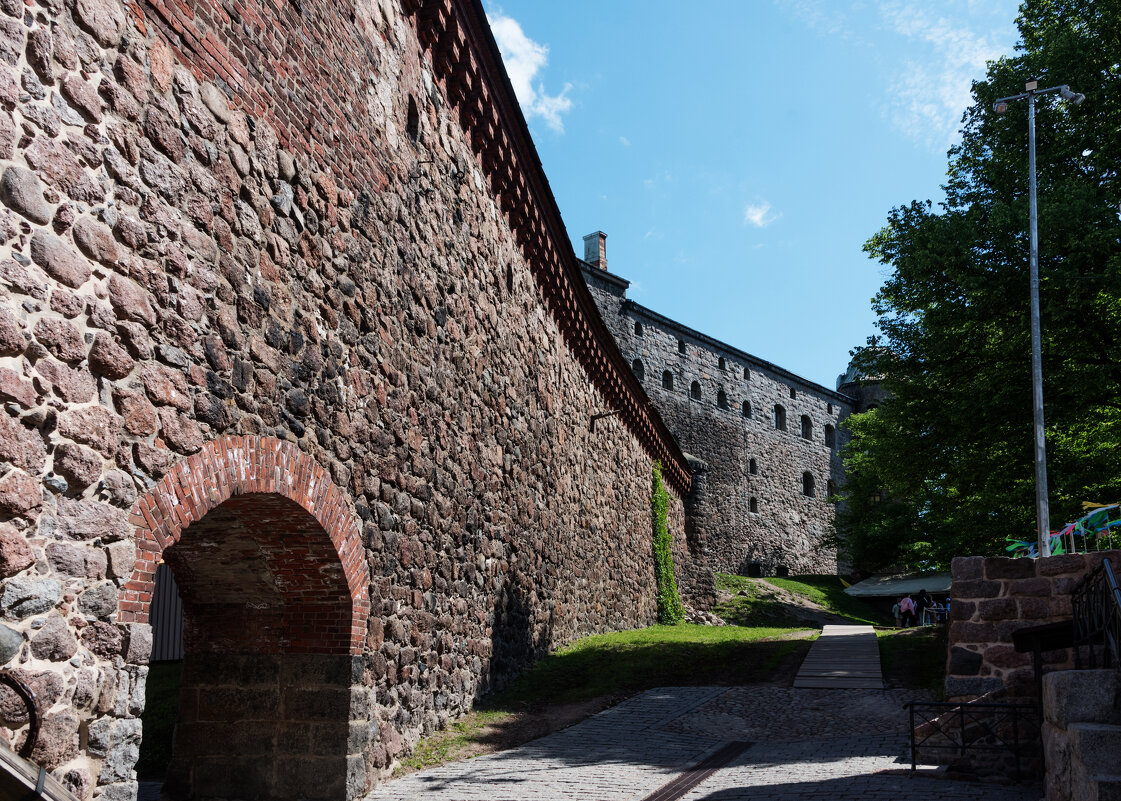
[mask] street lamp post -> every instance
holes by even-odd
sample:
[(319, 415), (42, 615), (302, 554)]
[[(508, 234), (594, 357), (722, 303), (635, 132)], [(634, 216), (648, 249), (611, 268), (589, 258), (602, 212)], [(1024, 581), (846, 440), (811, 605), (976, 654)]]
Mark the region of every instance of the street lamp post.
[(1035, 143), (1035, 96), (1044, 94), (1058, 92), (1062, 98), (1078, 105), (1086, 99), (1083, 94), (1073, 92), (1066, 84), (1039, 90), (1037, 80), (1026, 83), (1024, 93), (999, 99), (993, 104), (997, 114), (1006, 113), (1010, 101), (1028, 99), (1029, 215), (1032, 373), (1034, 434), (1034, 452), (1038, 543), (1038, 552), (1041, 557), (1050, 556), (1049, 503), (1047, 489), (1046, 452), (1043, 406), (1038, 262), (1037, 191)]

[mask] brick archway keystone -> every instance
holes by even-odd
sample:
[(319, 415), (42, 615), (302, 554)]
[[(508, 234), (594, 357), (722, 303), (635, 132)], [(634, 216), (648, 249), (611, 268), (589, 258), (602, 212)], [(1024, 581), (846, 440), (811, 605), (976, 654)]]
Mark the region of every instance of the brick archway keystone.
[(292, 444), (270, 437), (222, 437), (206, 444), (201, 451), (176, 463), (165, 476), (131, 508), (130, 521), (135, 528), (136, 562), (131, 579), (120, 594), (118, 621), (122, 623), (147, 623), (154, 585), (156, 568), (165, 549), (179, 541), (182, 531), (233, 496), (249, 494), (275, 494), (293, 501), (314, 517), (330, 538), (342, 566), (351, 597), (351, 627), (349, 651), (353, 656), (362, 654), (370, 608), (368, 571), (359, 531), (345, 497), (318, 463)]

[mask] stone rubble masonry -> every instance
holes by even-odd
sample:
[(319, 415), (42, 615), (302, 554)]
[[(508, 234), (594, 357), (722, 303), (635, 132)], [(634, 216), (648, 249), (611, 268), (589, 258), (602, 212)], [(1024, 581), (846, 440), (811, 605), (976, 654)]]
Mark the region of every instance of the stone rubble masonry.
[[(837, 573), (836, 551), (821, 544), (822, 536), (832, 532), (835, 511), (828, 499), (830, 482), (839, 486), (843, 475), (840, 422), (854, 411), (852, 399), (800, 378), (655, 313), (626, 298), (627, 281), (602, 269), (585, 265), (583, 275), (627, 363), (642, 362), (642, 385), (684, 452), (693, 460), (693, 486), (687, 500), (688, 545), (710, 570), (746, 574), (756, 566), (761, 575), (775, 575), (782, 566), (792, 574)], [(803, 473), (814, 476), (814, 497), (803, 495)], [(781, 405), (786, 415), (785, 431), (776, 428), (774, 406)], [(802, 438), (802, 416), (810, 420), (810, 439)], [(825, 443), (825, 425), (832, 426), (834, 447)], [(672, 378), (672, 389), (665, 389), (662, 376), (667, 370)], [(693, 381), (700, 386), (700, 399), (690, 396)], [(750, 403), (750, 415), (745, 415), (744, 402)], [(724, 405), (717, 402), (723, 391)]]
[[(0, 4), (0, 652), (40, 692), (45, 722), (36, 757), (84, 801), (132, 800), (151, 637), (146, 608), (156, 563), (162, 557), (185, 587), (187, 664), (215, 653), (311, 660), (348, 669), (314, 685), (347, 707), (317, 741), (297, 712), (284, 725), (302, 730), (308, 747), (331, 750), (262, 780), (273, 797), (305, 796), (307, 776), (336, 771), (322, 786), (336, 797), (359, 798), (425, 733), (445, 724), (548, 650), (583, 635), (650, 623), (656, 618), (649, 504), (653, 459), (665, 465), (678, 569), (702, 582), (706, 569), (684, 540), (687, 463), (610, 340), (582, 281), (483, 19), (473, 3), (405, 0), (341, 6), (320, 0), (240, 6), (236, 15), (216, 1), (27, 0)], [(0, 691), (0, 734), (17, 744), (26, 731), (13, 699)], [(592, 414), (620, 408), (620, 418), (591, 430)], [(261, 547), (282, 534), (290, 547)]]
[[(1121, 550), (1081, 554), (1066, 554), (1039, 559), (998, 557), (959, 557), (952, 560), (951, 619), (949, 630), (945, 693), (948, 698), (973, 698), (1002, 688), (1012, 695), (1035, 695), (1033, 654), (1015, 652), (1012, 634), (1022, 628), (1067, 620), (1072, 618), (1071, 595), (1081, 579), (1108, 557), (1115, 564), (1121, 564)], [(1068, 648), (1042, 652), (1044, 671), (1070, 670), (1074, 665), (1073, 649)]]

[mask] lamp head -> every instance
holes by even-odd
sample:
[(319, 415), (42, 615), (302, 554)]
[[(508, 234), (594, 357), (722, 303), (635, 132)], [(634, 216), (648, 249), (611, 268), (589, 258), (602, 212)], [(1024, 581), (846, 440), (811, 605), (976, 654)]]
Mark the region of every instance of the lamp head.
[(1003, 114), (1007, 111), (1008, 107), (1007, 103), (1002, 101), (994, 104), (994, 111), (998, 114)]
[(1059, 90), (1062, 98), (1076, 105), (1081, 104), (1085, 99), (1085, 95), (1080, 93), (1073, 92), (1068, 85), (1063, 85)]

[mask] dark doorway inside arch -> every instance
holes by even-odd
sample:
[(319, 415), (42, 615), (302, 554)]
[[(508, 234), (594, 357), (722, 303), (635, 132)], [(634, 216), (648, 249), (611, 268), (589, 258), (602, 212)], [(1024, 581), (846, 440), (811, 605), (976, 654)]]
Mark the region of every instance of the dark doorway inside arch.
[(175, 578), (183, 605), (183, 658), (177, 722), (162, 794), (171, 799), (347, 799), (355, 794), (348, 789), (349, 730), (351, 687), (359, 658), (350, 655), (351, 597), (339, 557), (323, 526), (297, 503), (275, 494), (235, 495), (183, 531), (179, 540), (162, 553)]
[(162, 562), (157, 566), (149, 614), (153, 642), (145, 688), (145, 702), (142, 720), (143, 734), (136, 767), (137, 777), (141, 783), (141, 797), (154, 796), (148, 782), (157, 787), (163, 783), (170, 758), (175, 724), (177, 720), (183, 656), (183, 618), (182, 603), (172, 570)]

